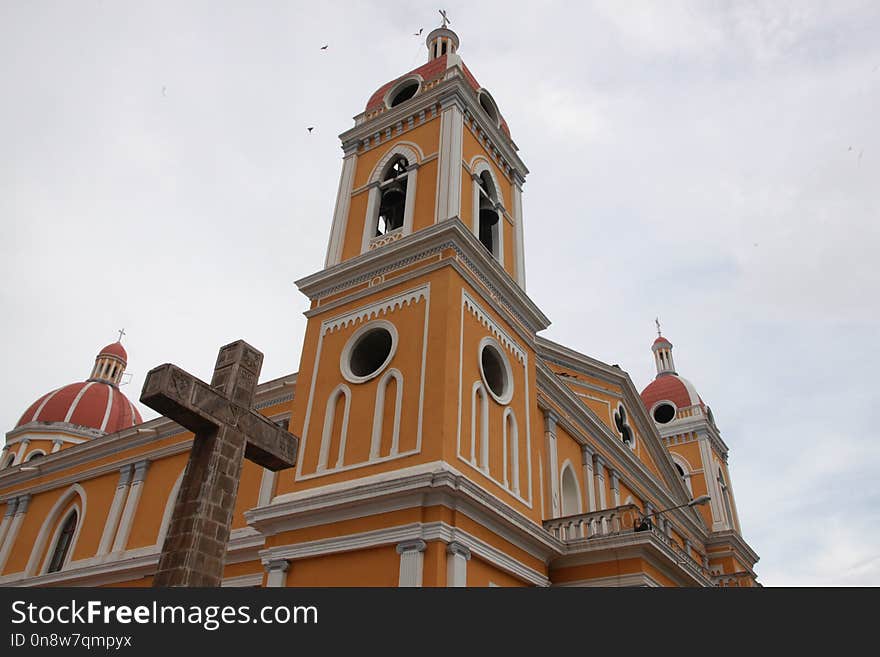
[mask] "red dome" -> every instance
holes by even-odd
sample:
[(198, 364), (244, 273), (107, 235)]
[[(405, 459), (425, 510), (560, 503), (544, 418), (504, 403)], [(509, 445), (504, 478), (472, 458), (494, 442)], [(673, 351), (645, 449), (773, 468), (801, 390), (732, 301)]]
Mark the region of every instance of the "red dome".
[[(142, 418), (132, 403), (116, 387), (100, 381), (88, 381), (68, 385), (42, 396), (27, 409), (20, 419), (16, 427), (34, 422), (47, 423), (64, 423), (111, 433), (142, 423)], [(117, 343), (109, 347), (119, 346), (120, 351), (122, 346)], [(122, 359), (126, 352), (122, 349)]]
[(693, 385), (685, 379), (675, 374), (667, 373), (658, 377), (642, 391), (641, 397), (645, 407), (649, 411), (658, 401), (670, 401), (678, 408), (685, 408), (695, 405), (704, 405)]
[[(366, 114), (384, 106), (384, 99), (387, 92), (397, 83), (408, 76), (417, 75), (421, 76), (424, 81), (431, 81), (443, 75), (447, 67), (447, 55), (442, 55), (403, 75), (387, 83), (378, 89), (370, 98), (365, 109)], [(464, 72), (464, 77), (476, 93), (482, 88), (462, 61), (462, 68)], [(504, 118), (499, 116), (501, 129), (506, 136), (510, 137), (509, 129)]]
[(98, 356), (107, 355), (116, 357), (127, 363), (127, 352), (119, 341), (106, 346), (99, 352)]

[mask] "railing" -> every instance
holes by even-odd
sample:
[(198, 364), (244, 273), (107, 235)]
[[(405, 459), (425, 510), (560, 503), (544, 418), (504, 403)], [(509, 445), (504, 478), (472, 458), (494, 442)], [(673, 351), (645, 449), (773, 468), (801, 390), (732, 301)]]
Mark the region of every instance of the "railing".
[(400, 239), (403, 235), (403, 228), (398, 228), (381, 235), (371, 238), (368, 244), (368, 249), (371, 250), (375, 249)]
[(626, 532), (632, 532), (635, 522), (639, 516), (639, 507), (633, 504), (629, 504), (609, 509), (582, 514), (574, 515), (548, 520), (543, 523), (545, 529), (558, 539), (564, 541), (578, 539), (587, 539), (602, 536), (615, 535)]
[(657, 526), (651, 525), (637, 533), (635, 527), (642, 516), (640, 508), (632, 503), (613, 508), (582, 514), (567, 516), (544, 521), (543, 527), (560, 541), (572, 541), (627, 534), (642, 533), (649, 534), (663, 544), (673, 553), (678, 564), (705, 581), (714, 581), (710, 572)]

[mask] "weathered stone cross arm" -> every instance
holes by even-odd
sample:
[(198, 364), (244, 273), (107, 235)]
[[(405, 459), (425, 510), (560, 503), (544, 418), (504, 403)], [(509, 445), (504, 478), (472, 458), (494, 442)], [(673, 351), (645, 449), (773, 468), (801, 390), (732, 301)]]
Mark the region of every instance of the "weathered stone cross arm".
[(249, 408), (252, 391), (242, 400), (246, 406), (235, 401), (237, 389), (233, 389), (229, 395), (225, 395), (203, 381), (172, 364), (164, 364), (153, 369), (148, 373), (141, 397), (143, 403), (198, 435), (224, 427), (241, 433), (246, 440), (245, 457), (263, 467), (276, 471), (291, 467), (295, 463), (298, 439), (261, 414)]

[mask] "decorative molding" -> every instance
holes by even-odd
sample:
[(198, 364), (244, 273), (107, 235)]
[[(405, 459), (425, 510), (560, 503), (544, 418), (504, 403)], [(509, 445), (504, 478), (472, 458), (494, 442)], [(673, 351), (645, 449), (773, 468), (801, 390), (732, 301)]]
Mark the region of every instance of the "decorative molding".
[[(302, 436), (300, 442), (295, 478), (298, 481), (363, 467), (420, 453), (422, 440), (425, 386), (425, 371), (427, 354), (430, 313), (430, 283), (425, 283), (419, 286), (346, 313), (324, 320), (321, 325), (312, 374)], [(397, 310), (414, 306), (423, 300), (425, 304), (421, 367), (419, 379), (419, 389), (417, 431), (415, 448), (404, 452), (396, 452), (384, 457), (370, 458), (366, 461), (345, 465), (342, 461), (343, 451), (340, 447), (340, 458), (335, 467), (329, 468), (323, 457), (327, 421), (325, 420), (318, 468), (315, 472), (303, 473), (303, 466), (315, 402), (315, 392), (319, 373), (322, 363), (321, 358), (324, 336), (337, 330), (389, 314)], [(319, 467), (323, 463), (325, 468)]]

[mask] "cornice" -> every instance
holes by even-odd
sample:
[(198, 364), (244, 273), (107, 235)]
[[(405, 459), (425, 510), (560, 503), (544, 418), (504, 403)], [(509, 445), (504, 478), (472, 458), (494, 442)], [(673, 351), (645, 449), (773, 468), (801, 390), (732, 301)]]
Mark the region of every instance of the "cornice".
[[(706, 540), (707, 549), (710, 547), (729, 546), (736, 551), (740, 560), (752, 566), (758, 562), (760, 558), (757, 554), (746, 542), (739, 533), (733, 530), (723, 530), (725, 531), (712, 532)], [(710, 559), (714, 556), (709, 552)]]
[[(668, 482), (659, 480), (632, 451), (622, 444), (619, 439), (571, 389), (561, 382), (547, 365), (539, 361), (537, 367), (538, 405), (542, 410), (550, 408), (548, 402), (556, 403), (572, 418), (582, 424), (583, 428), (573, 424), (568, 418), (560, 417), (558, 421), (580, 445), (589, 445), (587, 433), (599, 440), (606, 460), (612, 453), (619, 462), (627, 464), (628, 468), (618, 474), (632, 473), (637, 476), (639, 484), (651, 496), (665, 507), (675, 506), (686, 502), (691, 498), (683, 484), (677, 476), (678, 490), (669, 486)], [(669, 512), (698, 539), (703, 541), (708, 531), (697, 511), (692, 509), (686, 514), (684, 508)], [(665, 458), (672, 462), (669, 454), (663, 446), (657, 443)], [(600, 447), (594, 444), (593, 448)]]
[[(131, 580), (136, 576), (140, 578), (152, 574), (158, 564), (162, 545), (155, 544), (146, 547), (130, 549), (122, 553), (113, 553), (72, 562), (60, 571), (33, 576), (28, 576), (23, 572), (13, 573), (0, 577), (0, 586), (13, 586), (32, 587), (56, 585), (67, 586), (98, 586), (109, 583)], [(249, 528), (233, 530), (229, 541), (227, 563), (237, 563), (248, 557), (258, 559), (258, 551), (264, 544), (264, 537)]]
[(485, 526), (489, 523), (498, 526), (492, 531), (538, 558), (545, 559), (562, 552), (562, 544), (539, 524), (512, 508), (443, 461), (437, 461), (383, 474), (278, 496), (270, 504), (245, 511), (245, 517), (250, 526), (267, 536), (309, 525), (335, 509), (344, 510), (357, 516), (368, 507), (376, 507), (376, 512), (392, 508), (387, 506), (391, 502), (398, 508), (417, 506), (443, 505), (464, 512)]
[(646, 410), (639, 394), (627, 372), (617, 367), (611, 366), (544, 338), (539, 337), (536, 341), (539, 356), (544, 359), (570, 368), (586, 375), (602, 379), (619, 386), (625, 404), (629, 411), (630, 420), (634, 422), (643, 441), (649, 450), (666, 483), (681, 499), (677, 504), (690, 500), (690, 495), (681, 479), (678, 475), (670, 455), (653, 420)]
[(452, 218), (416, 232), (381, 248), (364, 253), (296, 281), (298, 288), (313, 301), (326, 297), (367, 282), (378, 276), (412, 264), (448, 249), (454, 250), (459, 261), (465, 264), (488, 290), (490, 296), (511, 312), (526, 327), (534, 333), (550, 326), (550, 321), (516, 282), (487, 251), (460, 219)]
[[(35, 465), (23, 463), (0, 470), (0, 489), (7, 489), (81, 465), (188, 432), (178, 424), (161, 416), (115, 433), (108, 434), (50, 453), (39, 460), (37, 470), (22, 470), (21, 465)], [(259, 409), (292, 399), (291, 395), (297, 374), (293, 373), (259, 384), (255, 395), (254, 406)], [(54, 488), (59, 484), (57, 479), (44, 484), (36, 484), (40, 487)], [(85, 479), (85, 473), (79, 472), (74, 476), (75, 481)], [(119, 461), (107, 466), (110, 470), (118, 468)], [(102, 474), (100, 468), (94, 470), (92, 476)], [(291, 393), (280, 395), (289, 388)]]
[(476, 95), (465, 78), (462, 69), (456, 65), (444, 71), (445, 78), (430, 89), (419, 94), (409, 101), (356, 125), (338, 136), (344, 149), (351, 148), (352, 143), (359, 143), (408, 121), (409, 117), (437, 105), (447, 106), (451, 103), (457, 104), (467, 116), (469, 120), (477, 122), (480, 130), (488, 136), (494, 147), (512, 170), (511, 176), (523, 181), (529, 171), (517, 153), (515, 145), (498, 127), (482, 116), (483, 111)]

